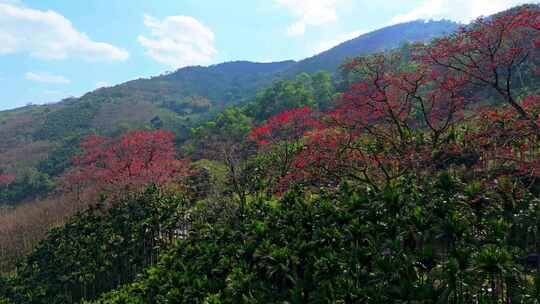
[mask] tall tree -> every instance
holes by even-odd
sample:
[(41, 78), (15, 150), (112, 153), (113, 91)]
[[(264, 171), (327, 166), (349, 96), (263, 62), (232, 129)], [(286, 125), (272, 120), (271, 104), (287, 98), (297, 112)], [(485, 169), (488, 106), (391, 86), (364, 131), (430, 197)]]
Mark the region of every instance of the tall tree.
[(516, 111), (520, 118), (526, 120), (537, 129), (536, 133), (540, 136), (540, 127), (518, 100), (515, 81), (519, 71), (525, 65), (539, 55), (538, 48), (540, 41), (538, 34), (538, 25), (540, 21), (540, 10), (533, 6), (507, 12), (502, 15), (486, 19), (478, 19), (472, 26), (464, 27), (454, 35), (436, 40), (433, 44), (420, 49), (420, 57), (429, 64), (440, 67), (440, 71), (448, 77), (466, 78), (468, 84), (476, 88), (483, 87), (491, 89)]
[(65, 177), (66, 181), (74, 186), (83, 185), (88, 185), (104, 191), (133, 190), (151, 184), (163, 185), (171, 182), (178, 181), (187, 174), (187, 161), (177, 159), (176, 150), (173, 140), (175, 134), (157, 129), (156, 131), (134, 131), (126, 134), (119, 139), (93, 135), (87, 137), (81, 143), (82, 153), (74, 158), (75, 169), (68, 173)]

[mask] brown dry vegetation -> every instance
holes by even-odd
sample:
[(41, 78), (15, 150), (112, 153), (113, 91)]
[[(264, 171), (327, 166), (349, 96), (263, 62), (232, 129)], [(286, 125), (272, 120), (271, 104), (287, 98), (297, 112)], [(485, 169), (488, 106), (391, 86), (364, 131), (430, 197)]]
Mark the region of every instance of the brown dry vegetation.
[(107, 130), (113, 130), (123, 125), (140, 127), (138, 124), (148, 123), (157, 113), (157, 107), (153, 104), (149, 102), (125, 102), (123, 103), (108, 103), (103, 105), (96, 116), (91, 122), (91, 126), (96, 129)]
[(34, 141), (14, 146), (0, 154), (0, 168), (14, 168), (20, 170), (11, 170), (16, 172), (21, 171), (20, 169), (36, 166), (41, 161), (47, 159), (49, 154), (57, 145), (49, 141)]
[(0, 120), (0, 168), (11, 168), (15, 167), (19, 168), (33, 166), (40, 160), (44, 159), (54, 146), (49, 141), (35, 141), (31, 135), (43, 122), (45, 116), (41, 114), (41, 111), (34, 112), (31, 108), (20, 112), (12, 112), (1, 113)]
[(53, 197), (50, 197), (39, 202), (31, 202), (23, 204), (13, 208), (4, 208), (0, 207), (0, 273), (4, 273), (13, 271), (16, 264), (35, 247), (37, 243), (46, 237), (47, 233), (50, 228), (63, 225), (66, 220), (87, 206), (80, 200), (75, 199), (74, 195), (70, 194), (64, 194)]

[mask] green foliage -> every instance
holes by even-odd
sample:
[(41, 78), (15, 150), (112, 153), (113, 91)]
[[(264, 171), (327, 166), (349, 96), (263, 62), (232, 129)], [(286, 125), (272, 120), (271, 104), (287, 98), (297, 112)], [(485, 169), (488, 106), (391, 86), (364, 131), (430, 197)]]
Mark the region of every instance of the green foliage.
[(166, 108), (176, 113), (186, 115), (196, 113), (207, 112), (211, 110), (212, 104), (208, 99), (201, 97), (189, 97), (183, 100), (177, 101), (168, 100), (162, 103), (162, 107)]
[(0, 205), (5, 204), (12, 204), (26, 200), (32, 199), (46, 194), (54, 189), (55, 184), (48, 174), (41, 172), (34, 168), (29, 168), (22, 173), (20, 177), (0, 191)]
[(42, 140), (60, 139), (74, 135), (85, 134), (89, 131), (91, 120), (97, 113), (99, 109), (99, 103), (93, 102), (78, 102), (76, 103), (70, 103), (58, 109), (47, 114), (45, 121), (34, 134), (34, 138)]
[[(271, 201), (258, 201), (249, 205), (242, 220), (232, 218), (211, 224), (194, 222), (188, 239), (178, 241), (174, 247), (161, 254), (159, 262), (135, 282), (103, 296), (97, 303), (471, 303), (474, 297), (484, 303), (499, 303), (501, 289), (507, 290), (505, 301), (518, 302), (534, 295), (534, 283), (526, 278), (535, 273), (527, 272), (518, 262), (518, 255), (531, 249), (525, 244), (511, 244), (504, 238), (493, 238), (496, 233), (486, 222), (502, 217), (509, 221), (505, 234), (517, 228), (519, 221), (504, 216), (495, 205), (487, 209), (481, 217), (464, 201), (460, 192), (465, 191), (465, 186), (454, 180), (456, 193), (447, 191), (448, 182), (403, 180), (380, 193), (344, 185), (339, 192), (313, 196), (300, 193), (289, 193), (277, 204)], [(524, 198), (521, 202), (520, 212), (533, 219), (537, 216), (538, 199)]]
[(13, 282), (10, 280), (1, 276), (0, 277), (0, 304), (12, 304), (12, 302), (8, 299), (12, 299), (16, 297), (18, 297), (17, 296), (13, 289)]
[(336, 95), (337, 93), (330, 73), (323, 71), (319, 71), (311, 76), (311, 86), (313, 90), (314, 98), (317, 102), (320, 109), (326, 109), (332, 107), (332, 103), (337, 96)]
[(328, 102), (333, 95), (331, 79), (327, 73), (322, 72), (315, 75), (316, 81), (313, 81), (311, 76), (305, 73), (298, 75), (294, 81), (290, 80), (281, 80), (276, 82), (270, 87), (257, 94), (256, 98), (248, 104), (246, 108), (249, 115), (255, 118), (259, 121), (263, 121), (272, 116), (287, 110), (306, 106), (313, 107), (317, 106), (315, 97), (322, 97), (322, 102)]
[(226, 138), (232, 140), (241, 140), (250, 130), (252, 126), (252, 119), (243, 112), (243, 110), (237, 107), (229, 107), (219, 114), (218, 114), (216, 118), (206, 123), (202, 126), (198, 128), (194, 128), (192, 131), (195, 137), (200, 138), (214, 136), (220, 137), (224, 139)]
[(79, 147), (80, 137), (76, 136), (72, 137), (69, 137), (63, 140), (59, 147), (51, 152), (48, 156), (48, 158), (40, 162), (37, 167), (39, 171), (47, 174), (50, 176), (58, 176), (63, 173), (66, 169), (72, 165), (72, 159), (79, 151)]
[(12, 280), (10, 288), (0, 286), (0, 296), (6, 294), (15, 303), (76, 303), (83, 299), (92, 299), (102, 293), (133, 280), (138, 273), (148, 266), (154, 264), (161, 249), (167, 246), (177, 237), (183, 227), (186, 205), (184, 199), (178, 196), (169, 194), (156, 188), (151, 188), (144, 193), (131, 195), (109, 208), (100, 204), (72, 218), (65, 226), (51, 230), (47, 239), (40, 243), (34, 251), (18, 269), (17, 274)]

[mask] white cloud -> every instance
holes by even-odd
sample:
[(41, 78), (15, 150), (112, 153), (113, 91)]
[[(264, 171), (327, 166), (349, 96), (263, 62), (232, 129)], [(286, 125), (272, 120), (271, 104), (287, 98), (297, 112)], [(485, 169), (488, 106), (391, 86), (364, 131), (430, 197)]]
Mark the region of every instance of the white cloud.
[(96, 84), (96, 88), (101, 88), (110, 86), (109, 85), (109, 83), (105, 81), (101, 81), (97, 83)]
[(151, 31), (151, 39), (141, 35), (138, 38), (139, 43), (147, 48), (147, 54), (158, 62), (162, 63), (174, 68), (178, 68), (190, 65), (205, 65), (211, 63), (213, 58), (217, 53), (214, 44), (214, 35), (211, 29), (207, 27), (196, 19), (189, 16), (169, 16), (162, 20), (146, 15), (144, 17), (144, 23)]
[(279, 6), (288, 10), (297, 18), (297, 21), (288, 27), (287, 32), (288, 36), (296, 36), (305, 34), (306, 27), (311, 26), (319, 26), (337, 21), (338, 19), (337, 11), (336, 7), (338, 3), (338, 0), (274, 0)]
[(342, 43), (352, 39), (356, 38), (361, 35), (366, 33), (369, 31), (363, 30), (359, 30), (339, 35), (334, 39), (320, 42), (317, 46), (314, 51), (314, 54), (318, 54), (328, 50)]
[(467, 23), (478, 17), (490, 15), (499, 12), (517, 5), (530, 2), (530, 0), (444, 0), (427, 0), (409, 12), (395, 17), (391, 21), (392, 24), (399, 23), (421, 19), (433, 19), (437, 20), (444, 19), (448, 19), (463, 23)]
[(16, 4), (21, 4), (21, 1), (19, 0), (0, 0), (0, 3)]
[(0, 4), (0, 47), (0, 54), (6, 54), (20, 52), (27, 52), (33, 57), (44, 59), (64, 59), (70, 57), (82, 58), (89, 61), (108, 60), (126, 60), (129, 55), (126, 51), (107, 43), (92, 41), (87, 35), (76, 30), (68, 19), (52, 10), (44, 11), (27, 8), (19, 5), (4, 2)]
[(28, 72), (25, 74), (25, 78), (32, 81), (44, 83), (57, 84), (68, 84), (72, 81), (64, 77), (59, 75), (55, 75), (47, 72)]

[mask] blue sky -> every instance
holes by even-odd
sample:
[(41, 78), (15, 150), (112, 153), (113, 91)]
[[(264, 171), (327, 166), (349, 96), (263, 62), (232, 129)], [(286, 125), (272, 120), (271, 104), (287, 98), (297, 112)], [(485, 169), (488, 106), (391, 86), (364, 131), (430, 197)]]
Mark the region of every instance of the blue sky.
[(67, 96), (78, 96), (99, 87), (113, 85), (137, 78), (153, 76), (187, 65), (206, 65), (235, 60), (268, 61), (306, 58), (365, 32), (392, 24), (417, 19), (450, 19), (465, 23), (476, 17), (493, 13), (527, 1), (511, 0), (329, 0), (107, 0), (78, 1), (72, 0), (0, 0), (0, 110), (18, 107), (30, 103), (38, 104), (57, 101)]

